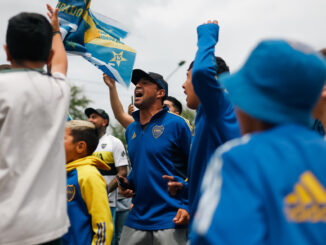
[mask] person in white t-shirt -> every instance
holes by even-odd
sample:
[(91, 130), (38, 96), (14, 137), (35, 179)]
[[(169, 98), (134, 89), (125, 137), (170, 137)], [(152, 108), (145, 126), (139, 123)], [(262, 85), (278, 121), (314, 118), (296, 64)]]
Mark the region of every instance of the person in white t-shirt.
[[(69, 225), (69, 219), (67, 213), (64, 131), (70, 95), (70, 89), (65, 80), (67, 69), (67, 58), (59, 30), (58, 9), (54, 10), (48, 5), (48, 13), (51, 23), (43, 16), (35, 13), (22, 13), (10, 18), (8, 25), (5, 50), (12, 69), (0, 72), (0, 232), (0, 244), (51, 244), (59, 244), (61, 236), (67, 232)], [(42, 70), (45, 65), (52, 68), (47, 74)]]
[[(87, 120), (91, 122), (96, 126), (97, 131), (100, 138), (99, 143), (93, 155), (94, 155), (100, 158), (112, 168), (108, 171), (99, 170), (106, 181), (108, 186), (109, 200), (112, 218), (115, 224), (115, 220), (117, 197), (117, 191), (118, 183), (115, 177), (116, 175), (126, 177), (127, 173), (128, 161), (124, 146), (120, 140), (112, 135), (106, 134), (106, 130), (109, 123), (109, 116), (105, 111), (101, 109), (87, 108), (85, 111), (86, 116), (90, 119)], [(115, 238), (114, 236), (112, 240), (114, 242)]]

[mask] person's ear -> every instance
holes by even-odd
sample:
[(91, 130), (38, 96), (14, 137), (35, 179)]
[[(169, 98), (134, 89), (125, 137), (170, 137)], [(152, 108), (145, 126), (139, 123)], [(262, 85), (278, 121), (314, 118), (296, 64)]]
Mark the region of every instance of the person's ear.
[(109, 122), (106, 118), (104, 121), (103, 119), (102, 126), (105, 127), (109, 124)]
[(322, 98), (325, 99), (326, 99), (326, 85), (324, 85), (321, 95)]
[(157, 92), (157, 98), (161, 99), (161, 98), (165, 97), (165, 90), (163, 89), (159, 89)]
[(7, 45), (5, 45), (3, 46), (6, 53), (7, 59), (7, 61), (11, 62), (12, 61), (12, 57), (11, 56)]
[(87, 152), (87, 145), (85, 141), (79, 141), (76, 145), (76, 151), (78, 154), (82, 154)]

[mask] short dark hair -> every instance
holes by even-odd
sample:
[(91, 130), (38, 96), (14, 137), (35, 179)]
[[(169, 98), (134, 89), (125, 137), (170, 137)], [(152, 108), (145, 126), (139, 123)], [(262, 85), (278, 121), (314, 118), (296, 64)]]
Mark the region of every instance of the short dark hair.
[(181, 102), (174, 97), (170, 96), (169, 96), (164, 100), (167, 100), (171, 102), (172, 102), (173, 106), (179, 113), (181, 116), (182, 110), (182, 106)]
[[(221, 57), (215, 56), (216, 61), (217, 65), (217, 75), (221, 74), (225, 72), (230, 72), (229, 68), (226, 63)], [(189, 66), (188, 71), (191, 69), (192, 69), (194, 61), (193, 60)]]
[(76, 142), (82, 141), (86, 142), (87, 148), (87, 155), (91, 155), (95, 150), (97, 147), (99, 140), (99, 138), (95, 125), (89, 122), (81, 120), (71, 120), (66, 123), (66, 128), (70, 128), (71, 130), (71, 134), (73, 138), (73, 143), (78, 143)]
[(9, 20), (6, 37), (6, 43), (10, 54), (13, 60), (20, 62), (25, 61), (38, 61), (47, 62), (50, 54), (52, 43), (52, 27), (48, 20), (42, 15), (35, 13), (29, 13), (23, 12), (13, 17)]

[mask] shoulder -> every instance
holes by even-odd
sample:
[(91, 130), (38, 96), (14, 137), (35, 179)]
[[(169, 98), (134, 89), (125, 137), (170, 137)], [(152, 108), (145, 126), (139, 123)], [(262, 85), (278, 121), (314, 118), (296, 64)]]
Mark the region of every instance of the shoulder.
[(126, 133), (125, 131), (126, 137), (129, 133), (130, 135), (130, 132), (134, 130), (138, 123), (139, 125), (139, 122), (137, 121), (135, 121), (131, 123), (131, 125), (130, 123), (126, 129)]
[(167, 122), (171, 122), (181, 126), (187, 127), (187, 128), (191, 129), (190, 124), (188, 120), (181, 116), (168, 111), (166, 114), (166, 120)]
[(89, 165), (84, 165), (76, 168), (78, 175), (78, 179), (81, 180), (93, 180), (95, 178), (101, 177), (101, 175), (99, 171), (95, 166)]
[(122, 144), (121, 140), (118, 138), (112, 135), (107, 135), (108, 140), (112, 141), (114, 144), (120, 144), (121, 143)]

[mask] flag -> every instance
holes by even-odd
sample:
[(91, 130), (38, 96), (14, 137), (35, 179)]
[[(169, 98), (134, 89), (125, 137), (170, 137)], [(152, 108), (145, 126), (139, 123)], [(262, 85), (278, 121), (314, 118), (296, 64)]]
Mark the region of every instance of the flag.
[(99, 68), (105, 73), (120, 83), (129, 86), (131, 78), (131, 75), (136, 55), (136, 51), (122, 42), (121, 39), (126, 37), (128, 33), (121, 26), (117, 21), (90, 10), (91, 0), (60, 0), (57, 5), (59, 9), (60, 30), (64, 41), (65, 48), (68, 53), (80, 55), (88, 61)]

